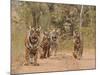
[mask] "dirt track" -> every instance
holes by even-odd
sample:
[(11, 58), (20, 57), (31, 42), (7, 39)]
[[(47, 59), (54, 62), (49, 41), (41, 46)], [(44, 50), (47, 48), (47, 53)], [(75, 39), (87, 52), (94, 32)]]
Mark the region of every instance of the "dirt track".
[(45, 59), (39, 59), (38, 61), (40, 65), (41, 66), (31, 66), (33, 65), (26, 66), (21, 65), (23, 64), (18, 64), (14, 66), (14, 65), (13, 63), (12, 69), (12, 73), (28, 73), (33, 72), (31, 73), (38, 72), (44, 72), (59, 71), (72, 70), (87, 69), (95, 69), (95, 52), (93, 51), (89, 51), (91, 52), (84, 52), (83, 56), (81, 60), (78, 60), (74, 59), (71, 52), (65, 53), (61, 53), (61, 52), (56, 55), (58, 56), (53, 56), (49, 58)]

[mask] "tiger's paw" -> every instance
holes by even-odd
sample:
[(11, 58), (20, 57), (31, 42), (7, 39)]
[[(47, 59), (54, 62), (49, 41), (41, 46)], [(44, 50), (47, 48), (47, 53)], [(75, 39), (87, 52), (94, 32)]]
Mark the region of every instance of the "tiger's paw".
[(35, 66), (39, 66), (39, 64), (37, 63), (32, 64)]
[(28, 66), (29, 64), (28, 63), (24, 63), (24, 66)]

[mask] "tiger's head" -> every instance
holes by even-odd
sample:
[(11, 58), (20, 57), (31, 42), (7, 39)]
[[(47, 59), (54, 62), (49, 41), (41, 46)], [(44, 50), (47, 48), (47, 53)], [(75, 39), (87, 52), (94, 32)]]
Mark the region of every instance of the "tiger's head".
[(30, 41), (32, 44), (36, 44), (38, 41), (38, 32), (37, 34), (36, 30), (32, 29), (30, 32)]

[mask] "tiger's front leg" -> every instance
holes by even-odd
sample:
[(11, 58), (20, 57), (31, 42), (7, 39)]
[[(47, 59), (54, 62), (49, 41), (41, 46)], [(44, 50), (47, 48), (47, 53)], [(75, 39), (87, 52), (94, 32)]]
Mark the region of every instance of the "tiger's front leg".
[(30, 63), (34, 65), (35, 66), (39, 66), (39, 64), (37, 62), (38, 57), (38, 53), (37, 48), (36, 50), (32, 50), (30, 54)]
[(34, 56), (34, 66), (39, 66), (39, 63), (37, 63), (38, 56), (37, 52)]

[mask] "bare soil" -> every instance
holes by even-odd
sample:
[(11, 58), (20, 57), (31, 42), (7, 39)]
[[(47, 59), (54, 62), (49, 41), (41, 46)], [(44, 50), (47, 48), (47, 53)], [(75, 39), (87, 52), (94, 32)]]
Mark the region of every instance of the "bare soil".
[(45, 72), (60, 71), (66, 71), (75, 70), (90, 69), (95, 69), (96, 68), (95, 57), (95, 50), (85, 50), (83, 54), (83, 58), (82, 56), (81, 60), (78, 60), (73, 57), (72, 52), (59, 52), (58, 51), (57, 56), (51, 56), (50, 58), (44, 59), (38, 59), (39, 66), (35, 66), (31, 65), (25, 66), (23, 64), (19, 63), (20, 64), (16, 63), (13, 63), (12, 66), (12, 74), (23, 73), (32, 73), (41, 72)]

